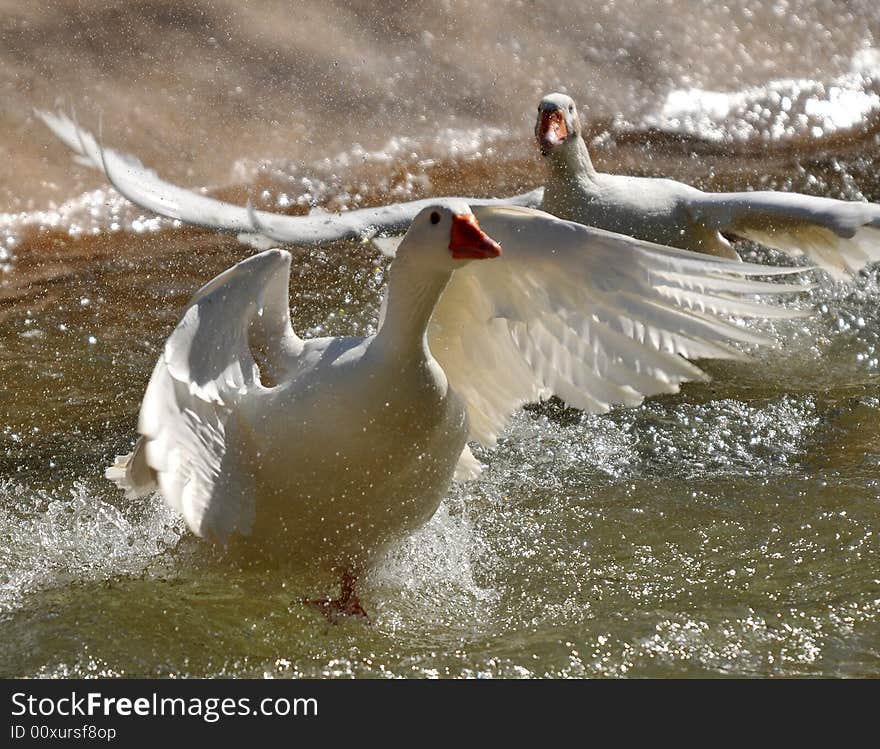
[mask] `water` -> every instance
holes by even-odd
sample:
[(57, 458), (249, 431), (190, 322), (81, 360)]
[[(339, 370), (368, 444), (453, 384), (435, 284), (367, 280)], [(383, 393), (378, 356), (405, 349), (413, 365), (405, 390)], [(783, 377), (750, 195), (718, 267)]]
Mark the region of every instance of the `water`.
[[(336, 209), (443, 193), (502, 194), (539, 185), (541, 165), (529, 140), (534, 106), (542, 93), (565, 86), (588, 112), (595, 162), (607, 170), (674, 176), (708, 189), (776, 188), (880, 202), (880, 13), (872, 3), (685, 4), (664, 2), (653, 28), (642, 28), (636, 3), (580, 3), (570, 17), (550, 4), (513, 4), (488, 28), (474, 22), (485, 4), (418, 4), (396, 11), (349, 5), (325, 16), (318, 4), (302, 3), (296, 21), (273, 4), (190, 3), (186, 10), (160, 4), (90, 4), (60, 14), (29, 4), (6, 3), (1, 11), (0, 150), (11, 168), (0, 175), (6, 210), (0, 218), (0, 407), (0, 675), (39, 676), (769, 676), (876, 676), (880, 671), (880, 313), (880, 275), (868, 271), (847, 288), (824, 278), (802, 303), (814, 317), (768, 328), (777, 345), (746, 363), (707, 363), (715, 381), (601, 417), (583, 416), (554, 402), (520, 412), (496, 450), (476, 452), (487, 467), (479, 480), (454, 489), (430, 524), (388, 555), (368, 579), (363, 598), (373, 620), (332, 625), (298, 600), (330, 590), (326, 581), (297, 577), (280, 567), (241, 569), (193, 537), (156, 496), (128, 502), (101, 476), (104, 466), (132, 443), (138, 405), (159, 348), (193, 289), (249, 252), (231, 239), (142, 215), (66, 154), (29, 116), (31, 106), (49, 106), (64, 93), (90, 127), (101, 108), (107, 142), (137, 153), (171, 179), (275, 210), (302, 212), (315, 204)], [(375, 326), (387, 262), (368, 246), (342, 244), (322, 250), (296, 249), (291, 292), (294, 326), (307, 334), (361, 334)]]

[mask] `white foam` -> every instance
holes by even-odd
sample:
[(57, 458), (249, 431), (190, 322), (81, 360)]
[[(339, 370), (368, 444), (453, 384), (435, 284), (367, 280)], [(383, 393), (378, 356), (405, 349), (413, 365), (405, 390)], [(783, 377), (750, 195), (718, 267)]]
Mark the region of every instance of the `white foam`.
[(7, 481), (0, 483), (0, 534), (4, 547), (0, 569), (0, 612), (15, 609), (29, 593), (44, 587), (62, 585), (76, 580), (97, 579), (141, 572), (158, 557), (176, 545), (185, 530), (182, 521), (155, 495), (122, 509), (102, 499), (88, 483), (80, 480), (75, 482), (68, 496), (51, 494)]
[(670, 90), (659, 110), (646, 116), (643, 124), (662, 131), (690, 135), (713, 141), (746, 141), (754, 139), (777, 141), (807, 136), (818, 138), (857, 127), (880, 110), (880, 95), (876, 87), (880, 81), (880, 49), (861, 49), (853, 58), (849, 71), (827, 83), (810, 79), (780, 79), (739, 91), (730, 92), (716, 91), (696, 87)]
[(480, 538), (472, 526), (463, 497), (470, 490), (466, 488), (455, 491), (447, 497), (427, 524), (387, 552), (373, 574), (373, 579), (378, 583), (406, 591), (409, 597), (422, 595), (436, 600), (438, 590), (443, 589), (445, 598), (456, 592), (468, 598), (485, 599), (492, 596), (492, 591), (481, 587), (474, 578), (474, 560), (488, 553), (484, 539)]
[[(378, 149), (369, 150), (357, 143), (338, 153), (305, 165), (281, 159), (240, 159), (233, 165), (231, 173), (234, 183), (253, 183), (261, 175), (267, 176), (271, 182), (280, 186), (276, 191), (263, 190), (260, 197), (267, 206), (285, 207), (290, 205), (309, 206), (314, 210), (321, 210), (321, 204), (332, 197), (335, 211), (359, 207), (363, 191), (387, 191), (389, 201), (410, 199), (416, 191), (430, 189), (430, 180), (423, 170), (444, 159), (478, 160), (498, 142), (511, 136), (505, 129), (488, 126), (471, 128), (445, 128), (438, 130), (430, 137), (395, 136), (390, 138)], [(365, 166), (393, 164), (403, 170), (392, 183), (386, 175), (371, 175), (371, 184), (366, 184), (359, 176), (359, 170)]]
[(172, 221), (147, 214), (129, 202), (111, 188), (99, 188), (84, 193), (57, 205), (53, 203), (41, 210), (13, 213), (0, 213), (0, 248), (5, 244), (11, 251), (5, 256), (0, 250), (0, 261), (12, 258), (11, 250), (17, 245), (23, 230), (34, 229), (65, 232), (73, 238), (98, 235), (107, 231), (136, 233), (155, 232), (176, 224)]

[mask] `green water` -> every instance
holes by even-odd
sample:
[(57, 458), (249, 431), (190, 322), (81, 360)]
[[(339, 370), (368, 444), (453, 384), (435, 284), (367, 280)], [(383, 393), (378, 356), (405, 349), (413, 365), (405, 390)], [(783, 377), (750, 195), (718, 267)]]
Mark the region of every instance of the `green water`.
[[(305, 2), (295, 24), (287, 4), (191, 0), (184, 7), (105, 0), (65, 8), (10, 0), (0, 12), (0, 383), (0, 676), (486, 676), (879, 676), (880, 656), (880, 271), (873, 269), (845, 287), (823, 278), (796, 303), (813, 316), (763, 329), (775, 343), (745, 363), (703, 363), (714, 380), (633, 409), (586, 417), (553, 401), (518, 413), (496, 449), (475, 451), (486, 467), (480, 480), (454, 488), (431, 523), (388, 554), (366, 579), (362, 598), (371, 620), (331, 624), (301, 599), (337, 593), (330, 580), (304, 578), (280, 567), (241, 567), (190, 534), (157, 495), (130, 501), (102, 477), (104, 468), (133, 444), (138, 406), (160, 348), (193, 290), (250, 252), (232, 238), (158, 222), (125, 204), (32, 117), (32, 109), (76, 105), (82, 125), (95, 129), (102, 111), (106, 143), (137, 154), (171, 180), (194, 187), (218, 183), (221, 197), (271, 210), (351, 207), (440, 194), (510, 194), (539, 185), (544, 171), (531, 138), (539, 97), (564, 85), (579, 102), (596, 166), (609, 171), (675, 177), (709, 190), (779, 189), (880, 202), (880, 12), (876, 0), (706, 3), (663, 0), (645, 24), (643, 2), (511, 3), (500, 15), (492, 3), (347, 3)], [(293, 250), (292, 321), (300, 335), (362, 334), (375, 325), (387, 264), (367, 246), (344, 244), (318, 251)], [(664, 106), (675, 91), (698, 104), (705, 92), (735, 92), (728, 114), (697, 113), (679, 124)]]
[[(300, 601), (304, 595), (335, 592), (325, 582), (294, 577), (282, 568), (240, 568), (190, 535), (157, 497), (126, 501), (100, 474), (113, 455), (130, 447), (140, 397), (157, 351), (192, 288), (245, 253), (234, 241), (203, 233), (169, 232), (95, 240), (63, 282), (35, 285), (20, 293), (1, 335), (4, 426), (0, 446), (0, 540), (5, 551), (0, 579), (0, 675), (315, 676), (876, 675), (880, 670), (880, 458), (877, 278), (865, 275), (850, 289), (822, 284), (799, 303), (816, 311), (814, 318), (769, 330), (778, 344), (747, 363), (708, 365), (716, 381), (602, 417), (587, 417), (554, 403), (520, 413), (497, 449), (478, 453), (487, 468), (479, 480), (455, 489), (430, 525), (390, 553), (368, 579), (363, 598), (372, 619), (332, 625)], [(297, 328), (340, 333), (362, 331), (374, 323), (385, 266), (376, 254), (357, 245), (298, 253), (291, 291)], [(103, 242), (126, 249), (117, 256), (101, 252)]]

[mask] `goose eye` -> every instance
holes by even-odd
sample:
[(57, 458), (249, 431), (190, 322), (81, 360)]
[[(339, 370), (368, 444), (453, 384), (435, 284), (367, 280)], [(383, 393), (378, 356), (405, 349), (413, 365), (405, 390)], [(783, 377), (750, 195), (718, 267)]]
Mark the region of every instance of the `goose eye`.
[(570, 113), (573, 113), (574, 109), (573, 105), (569, 105), (569, 107), (568, 109)]
[(436, 211), (435, 211), (431, 213), (430, 218), (431, 223), (435, 225), (439, 223), (440, 219), (440, 214)]

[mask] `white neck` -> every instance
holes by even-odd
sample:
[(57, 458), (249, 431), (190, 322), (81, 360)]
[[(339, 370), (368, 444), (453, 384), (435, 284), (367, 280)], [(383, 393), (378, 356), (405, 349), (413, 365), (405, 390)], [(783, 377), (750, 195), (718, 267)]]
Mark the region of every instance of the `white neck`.
[(451, 276), (451, 271), (428, 271), (407, 258), (406, 253), (399, 252), (391, 266), (385, 304), (385, 315), (375, 341), (385, 355), (399, 360), (429, 357), (426, 333), (429, 321), (436, 305)]
[(549, 155), (547, 160), (552, 178), (560, 180), (585, 179), (592, 181), (596, 177), (597, 173), (592, 163), (586, 144), (580, 134), (569, 139)]

